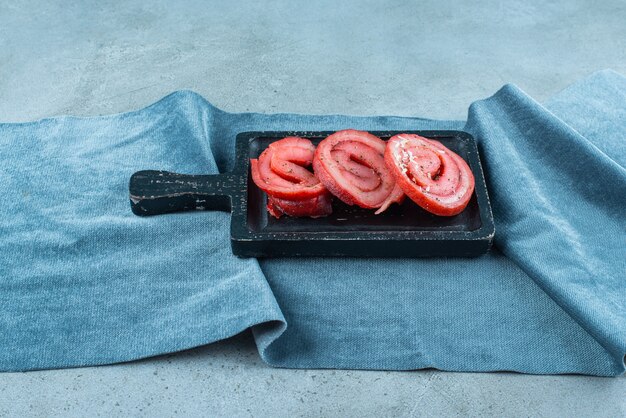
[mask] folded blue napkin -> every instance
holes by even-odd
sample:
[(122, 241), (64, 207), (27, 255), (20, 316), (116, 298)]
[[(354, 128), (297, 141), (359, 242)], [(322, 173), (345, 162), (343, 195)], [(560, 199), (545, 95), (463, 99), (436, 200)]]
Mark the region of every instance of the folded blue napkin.
[[(9, 371), (108, 364), (177, 351), (223, 339), (251, 327), (261, 356), (270, 365), (298, 368), (344, 368), (401, 370), (427, 368), (461, 371), (507, 370), (537, 374), (572, 373), (612, 376), (625, 372), (626, 343), (626, 78), (605, 70), (575, 84), (541, 105), (511, 84), (470, 107), (467, 122), (426, 120), (421, 118), (243, 114), (224, 113), (193, 92), (179, 91), (144, 109), (117, 115), (89, 118), (59, 117), (23, 124), (0, 123), (0, 370)], [(192, 174), (227, 172), (234, 164), (234, 139), (237, 132), (267, 130), (339, 130), (347, 127), (368, 130), (465, 129), (478, 139), (496, 222), (495, 248), (490, 254), (474, 259), (240, 259), (230, 254), (228, 213), (194, 212), (144, 218), (131, 214), (128, 198), (128, 179), (136, 170), (159, 169)]]

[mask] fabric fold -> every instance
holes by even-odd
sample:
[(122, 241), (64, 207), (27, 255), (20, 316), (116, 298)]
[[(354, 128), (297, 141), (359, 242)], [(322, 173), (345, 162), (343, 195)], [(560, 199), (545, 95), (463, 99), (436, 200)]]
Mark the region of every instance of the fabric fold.
[[(507, 85), (491, 98), (471, 105), (466, 129), (479, 138), (488, 183), (493, 191), (491, 199), (497, 231), (496, 246), (537, 282), (540, 287), (619, 360), (626, 354), (626, 216), (626, 169), (602, 150), (623, 147), (624, 132), (606, 132), (599, 147), (561, 119), (514, 86)], [(593, 101), (594, 115), (604, 115), (607, 124), (614, 123), (605, 116), (615, 107), (623, 109), (626, 102), (615, 101), (613, 96), (605, 96)], [(560, 109), (561, 116), (569, 118), (567, 109)], [(608, 81), (600, 75), (593, 75), (599, 81)], [(588, 88), (589, 84), (581, 84), (580, 89)]]
[(3, 195), (0, 210), (0, 369), (6, 371), (70, 367), (114, 363), (183, 350), (226, 338), (261, 322), (285, 320), (255, 259), (243, 261), (232, 255), (229, 248), (228, 213), (206, 212), (199, 217), (189, 213), (168, 217), (141, 218), (129, 214), (128, 181), (134, 171), (152, 168), (193, 173), (216, 173), (218, 169), (213, 153), (217, 111), (195, 93), (179, 91), (142, 110), (111, 116), (88, 118), (59, 117), (26, 124), (0, 124), (0, 189)]

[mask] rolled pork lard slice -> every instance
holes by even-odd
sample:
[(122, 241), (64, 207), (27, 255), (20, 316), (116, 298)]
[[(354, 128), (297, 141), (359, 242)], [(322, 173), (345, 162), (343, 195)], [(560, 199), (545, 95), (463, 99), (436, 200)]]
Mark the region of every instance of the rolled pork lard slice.
[(463, 211), (466, 207), (473, 193), (475, 184), (474, 176), (466, 162), (458, 155), (444, 146), (440, 142), (412, 134), (400, 134), (388, 139), (385, 154), (385, 161), (388, 168), (393, 174), (398, 185), (408, 197), (425, 210), (440, 216), (453, 216)]
[(396, 186), (394, 177), (386, 166), (384, 158), (385, 142), (379, 138), (367, 132), (355, 130), (341, 130), (329, 136), (318, 144), (313, 161), (314, 172), (317, 177), (332, 194), (348, 205), (356, 205), (364, 208), (379, 209), (376, 213), (380, 213), (389, 207), (394, 202), (401, 203), (405, 194)]
[(311, 171), (306, 168), (312, 164), (315, 148), (309, 140), (297, 137), (288, 137), (270, 144), (266, 150), (256, 159), (250, 159), (253, 182), (268, 195), (268, 212), (277, 219), (284, 215), (296, 217), (319, 217), (329, 215), (332, 211), (332, 197)]
[(314, 145), (308, 140), (296, 137), (288, 137), (275, 142), (262, 152), (258, 159), (250, 159), (253, 182), (269, 195), (282, 199), (294, 200), (311, 199), (326, 192), (324, 185), (317, 179), (313, 173), (306, 169), (312, 162), (315, 150)]

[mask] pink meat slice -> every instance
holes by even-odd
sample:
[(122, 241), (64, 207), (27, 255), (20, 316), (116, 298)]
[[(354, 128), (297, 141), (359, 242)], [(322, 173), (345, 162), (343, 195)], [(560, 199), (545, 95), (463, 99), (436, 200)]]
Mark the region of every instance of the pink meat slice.
[(385, 143), (379, 138), (367, 132), (354, 130), (343, 130), (330, 135), (319, 144), (315, 153), (313, 164), (315, 174), (320, 181), (331, 193), (347, 204), (373, 209), (380, 209), (377, 213), (384, 211), (392, 203), (400, 203), (404, 197), (400, 189), (396, 187), (394, 176), (389, 171), (384, 161)]

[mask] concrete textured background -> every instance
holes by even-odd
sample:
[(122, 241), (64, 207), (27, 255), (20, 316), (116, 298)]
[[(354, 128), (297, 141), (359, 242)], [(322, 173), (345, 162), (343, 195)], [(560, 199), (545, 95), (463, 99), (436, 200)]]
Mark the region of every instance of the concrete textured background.
[[(177, 89), (193, 89), (224, 110), (237, 111), (413, 115), (444, 119), (464, 119), (469, 103), (492, 94), (503, 84), (512, 81), (540, 101), (595, 70), (611, 68), (626, 75), (626, 3), (622, 0), (596, 1), (491, 1), (480, 2), (431, 1), (343, 2), (323, 1), (221, 2), (183, 1), (19, 2), (0, 0), (0, 121), (27, 121), (61, 114), (94, 115), (120, 112), (142, 107)], [(176, 415), (269, 416), (405, 416), (428, 415), (461, 416), (626, 416), (626, 377), (611, 379), (579, 376), (532, 376), (507, 373), (481, 374), (444, 373), (439, 371), (389, 372), (272, 369), (261, 362), (248, 332), (229, 340), (178, 354), (115, 366), (22, 373), (0, 374), (0, 416), (99, 415), (167, 416)]]

